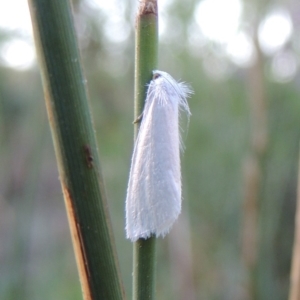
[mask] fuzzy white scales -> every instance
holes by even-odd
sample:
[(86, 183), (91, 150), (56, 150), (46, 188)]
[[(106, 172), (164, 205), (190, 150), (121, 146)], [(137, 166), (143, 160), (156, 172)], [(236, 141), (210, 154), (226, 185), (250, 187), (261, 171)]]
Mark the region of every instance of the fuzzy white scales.
[(157, 236), (165, 236), (168, 232), (180, 213), (181, 209), (181, 181), (180, 158), (180, 149), (179, 114), (180, 110), (184, 110), (189, 116), (190, 112), (187, 101), (187, 97), (192, 93), (191, 89), (184, 83), (175, 81), (168, 73), (157, 70), (153, 72), (153, 78), (148, 87), (147, 95), (140, 128), (135, 144), (133, 153), (126, 200), (126, 230), (127, 238), (134, 242), (140, 238), (148, 238), (153, 234)]

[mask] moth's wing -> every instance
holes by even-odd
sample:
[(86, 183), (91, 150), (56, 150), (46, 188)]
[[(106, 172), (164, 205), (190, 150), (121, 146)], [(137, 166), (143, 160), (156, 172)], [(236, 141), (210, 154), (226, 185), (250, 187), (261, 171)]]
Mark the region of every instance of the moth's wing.
[(127, 237), (134, 241), (141, 237), (146, 238), (153, 234), (157, 236), (163, 236), (167, 233), (179, 214), (181, 209), (181, 189), (180, 166), (179, 141), (178, 118), (178, 105), (174, 105), (174, 101), (163, 102), (159, 101), (153, 101), (145, 108), (141, 126), (134, 150), (132, 160), (126, 202), (126, 225)]

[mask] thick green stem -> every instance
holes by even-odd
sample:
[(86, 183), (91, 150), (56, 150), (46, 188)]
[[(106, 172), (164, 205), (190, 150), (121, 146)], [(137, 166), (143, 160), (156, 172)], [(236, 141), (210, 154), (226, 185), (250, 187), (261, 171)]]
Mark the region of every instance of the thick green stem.
[(70, 226), (83, 293), (85, 299), (123, 299), (123, 293), (119, 273), (117, 268), (114, 244), (112, 240), (110, 220), (107, 210), (107, 204), (97, 151), (96, 142), (87, 100), (85, 81), (80, 64), (80, 58), (74, 29), (69, 0), (29, 0), (35, 39), (38, 52), (44, 89), (45, 98), (55, 149), (63, 192)]
[[(136, 119), (141, 115), (146, 97), (147, 85), (150, 81), (152, 77), (152, 71), (156, 69), (157, 65), (158, 47), (158, 21), (157, 0), (144, 0), (140, 2), (136, 22), (136, 39), (135, 62), (135, 117)], [(136, 122), (135, 133), (135, 138), (137, 135), (139, 124)]]
[(134, 258), (133, 297), (134, 300), (151, 299), (155, 299), (154, 295), (155, 287), (155, 275), (156, 239), (154, 236), (147, 239), (139, 239), (134, 245)]
[[(136, 46), (135, 69), (135, 118), (137, 119), (141, 114), (143, 109), (146, 96), (147, 85), (150, 81), (152, 77), (152, 71), (156, 69), (157, 65), (158, 41), (158, 19), (157, 0), (142, 0), (139, 5), (139, 9), (136, 22)], [(154, 299), (155, 281), (155, 253), (156, 237), (151, 237), (147, 239), (140, 239), (134, 244), (133, 267), (133, 299), (137, 300)], [(138, 124), (136, 124), (135, 131), (135, 137), (137, 137), (138, 128)]]

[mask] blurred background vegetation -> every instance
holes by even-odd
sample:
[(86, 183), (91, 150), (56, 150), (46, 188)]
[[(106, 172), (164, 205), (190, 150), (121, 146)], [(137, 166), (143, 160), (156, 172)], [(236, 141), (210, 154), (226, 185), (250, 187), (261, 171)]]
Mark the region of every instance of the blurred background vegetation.
[[(183, 193), (183, 213), (169, 235), (158, 242), (157, 285), (157, 299), (287, 299), (293, 241), (300, 128), (299, 74), (300, 30), (299, 16), (300, 6), (299, 1), (195, 0), (162, 0), (158, 2), (160, 13), (160, 40), (159, 69), (169, 72), (173, 77), (190, 83), (195, 92), (189, 102), (192, 114), (189, 129), (183, 136), (186, 146), (182, 161)], [(0, 277), (0, 299), (82, 299), (71, 241), (44, 102), (38, 65), (35, 57), (28, 10), (26, 0), (0, 2)], [(134, 20), (137, 1), (75, 0), (73, 4), (75, 20), (99, 148), (122, 275), (128, 299), (131, 295), (132, 265), (132, 244), (124, 237), (124, 204), (133, 140)]]

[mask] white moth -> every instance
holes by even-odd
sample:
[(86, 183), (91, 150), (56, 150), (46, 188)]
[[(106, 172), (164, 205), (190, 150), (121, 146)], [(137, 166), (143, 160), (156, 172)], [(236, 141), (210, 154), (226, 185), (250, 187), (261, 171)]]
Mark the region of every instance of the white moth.
[(181, 209), (181, 185), (180, 152), (181, 143), (179, 129), (179, 109), (184, 110), (190, 117), (190, 112), (186, 98), (193, 92), (185, 83), (175, 81), (168, 73), (155, 70), (153, 73), (153, 78), (148, 87), (146, 100), (139, 132), (135, 144), (134, 148), (127, 192), (126, 205), (126, 231), (127, 237), (133, 242), (140, 238), (146, 239), (152, 235), (161, 236), (165, 236), (168, 232), (180, 213)]

